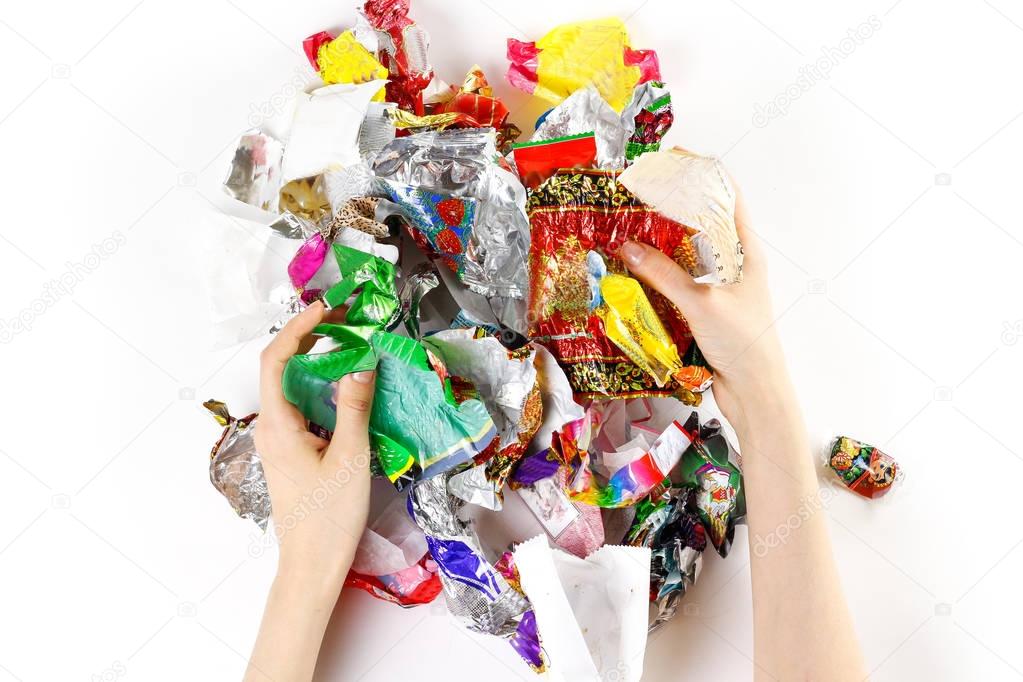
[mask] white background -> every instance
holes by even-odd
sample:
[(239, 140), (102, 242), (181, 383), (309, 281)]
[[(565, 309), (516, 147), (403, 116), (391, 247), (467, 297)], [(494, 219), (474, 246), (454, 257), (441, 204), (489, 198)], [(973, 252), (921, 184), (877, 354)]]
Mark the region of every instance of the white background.
[[(1023, 9), (1008, 0), (809, 2), (626, 0), (480, 2), (413, 0), (413, 15), (433, 34), (433, 60), (441, 77), (455, 82), (478, 60), (525, 129), (541, 109), (503, 81), (505, 37), (534, 39), (559, 22), (615, 14), (627, 20), (635, 46), (657, 48), (678, 116), (668, 141), (722, 157), (742, 186), (768, 251), (779, 326), (813, 437), (849, 432), (894, 454), (907, 471), (903, 486), (881, 501), (867, 502), (843, 491), (826, 509), (847, 594), (874, 680), (1014, 679), (1023, 675), (1020, 605), (1020, 421), (1023, 311), (1020, 282), (1023, 121)], [(299, 41), (312, 32), (349, 25), (355, 12), (343, 2), (109, 0), (105, 2), (5, 2), (0, 12), (0, 178), (6, 213), (0, 227), (0, 321), (31, 317), (31, 330), (2, 334), (0, 458), (0, 680), (238, 679), (250, 649), (275, 561), (272, 550), (250, 558), (256, 528), (236, 517), (207, 481), (207, 454), (219, 430), (199, 406), (206, 397), (226, 399), (239, 414), (256, 408), (256, 356), (263, 342), (212, 353), (201, 252), (221, 217), (219, 182), (248, 115), (308, 69)], [(408, 611), (346, 591), (324, 646), (320, 679), (534, 679), (505, 643), (464, 633), (436, 605)], [(728, 560), (708, 559), (687, 611), (649, 641), (645, 679), (748, 679), (753, 673), (748, 554), (743, 529)], [(772, 101), (822, 55), (873, 14), (881, 27), (835, 66), (829, 79), (799, 89), (786, 114), (754, 127), (755, 106)], [(125, 244), (84, 274), (75, 265), (117, 231)], [(71, 271), (82, 274), (71, 292), (45, 303), (45, 284)]]

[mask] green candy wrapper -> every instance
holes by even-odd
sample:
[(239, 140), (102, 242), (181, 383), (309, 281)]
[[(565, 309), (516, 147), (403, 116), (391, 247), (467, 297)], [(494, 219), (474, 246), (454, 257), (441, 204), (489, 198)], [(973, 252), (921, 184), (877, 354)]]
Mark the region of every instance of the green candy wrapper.
[(311, 423), (331, 432), (336, 422), (334, 384), (346, 374), (375, 369), (377, 373), (374, 402), (370, 417), (370, 441), (383, 473), (400, 489), (412, 480), (440, 474), (481, 454), (497, 434), (494, 424), (483, 403), (474, 399), (456, 402), (444, 366), (416, 340), (383, 331), (399, 310), (393, 266), (383, 259), (335, 244), (333, 248), (343, 278), (323, 295), (330, 306), (342, 305), (354, 293), (343, 325), (322, 323), (313, 333), (336, 341), (337, 348), (328, 352), (294, 356), (286, 366), (283, 378), (284, 395)]

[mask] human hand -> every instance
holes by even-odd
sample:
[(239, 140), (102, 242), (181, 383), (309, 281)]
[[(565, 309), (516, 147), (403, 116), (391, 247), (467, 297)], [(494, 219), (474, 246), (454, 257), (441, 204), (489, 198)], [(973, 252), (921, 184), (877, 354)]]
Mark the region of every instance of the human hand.
[(325, 317), (325, 306), (317, 301), (286, 324), (262, 353), (260, 377), (261, 410), (256, 424), (255, 445), (261, 457), (271, 499), (274, 524), (280, 547), (278, 574), (297, 578), (312, 590), (339, 593), (367, 521), (370, 492), (368, 425), (374, 390), (375, 372), (362, 372), (347, 376), (338, 382), (336, 391), (337, 423), (332, 440), (328, 442), (308, 432), (305, 418), (285, 399), (282, 388), (283, 371), (288, 361), (300, 348), (303, 341)]
[(748, 214), (741, 193), (737, 192), (735, 220), (744, 251), (743, 282), (724, 286), (712, 286), (696, 283), (686, 271), (661, 251), (639, 242), (628, 242), (622, 246), (621, 255), (632, 274), (676, 305), (685, 317), (701, 351), (714, 371), (713, 393), (718, 405), (740, 433), (744, 430), (749, 412), (763, 400), (777, 400), (779, 391), (789, 384), (779, 341), (773, 327), (775, 319), (767, 285), (765, 259), (760, 244), (751, 230)]

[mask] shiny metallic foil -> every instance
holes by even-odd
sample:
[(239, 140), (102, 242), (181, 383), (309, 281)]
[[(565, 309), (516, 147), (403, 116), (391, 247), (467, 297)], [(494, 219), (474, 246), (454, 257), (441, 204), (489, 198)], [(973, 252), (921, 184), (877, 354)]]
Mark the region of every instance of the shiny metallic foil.
[(449, 475), (443, 474), (418, 482), (409, 497), (410, 510), (416, 522), (425, 533), (432, 556), (438, 564), (446, 602), (451, 614), (473, 631), (509, 637), (515, 633), (519, 624), (519, 617), (529, 609), (529, 601), (509, 585), (507, 581), (485, 557), (472, 525), (458, 518), (458, 511), (465, 504), (449, 494), (447, 488)]
[(256, 413), (240, 419), (231, 417), (225, 404), (219, 401), (209, 400), (203, 404), (225, 428), (224, 432), (211, 453), (210, 479), (215, 488), (222, 493), (240, 517), (252, 520), (265, 532), (271, 512), (271, 502), (260, 458), (255, 449), (254, 438), (257, 417)]
[(518, 331), (524, 331), (524, 307), (519, 303), (526, 295), (528, 284), (526, 266), (529, 247), (529, 225), (525, 210), (526, 190), (514, 175), (493, 162), (497, 155), (495, 134), (492, 128), (428, 132), (395, 139), (380, 152), (373, 165), (373, 171), (379, 178), (459, 197), (470, 197), (479, 200), (476, 222), (466, 248), (464, 268), (459, 280), (472, 291), (486, 298), (499, 321)]
[(548, 140), (590, 132), (595, 134), (598, 167), (609, 170), (619, 170), (625, 167), (625, 143), (633, 131), (600, 95), (594, 86), (590, 86), (575, 92), (547, 114), (532, 136), (531, 141)]
[(240, 138), (228, 175), (223, 186), (226, 193), (240, 201), (270, 212), (277, 212), (279, 192), (281, 187), (281, 164), (283, 156), (283, 145), (272, 137), (257, 131), (250, 131)]

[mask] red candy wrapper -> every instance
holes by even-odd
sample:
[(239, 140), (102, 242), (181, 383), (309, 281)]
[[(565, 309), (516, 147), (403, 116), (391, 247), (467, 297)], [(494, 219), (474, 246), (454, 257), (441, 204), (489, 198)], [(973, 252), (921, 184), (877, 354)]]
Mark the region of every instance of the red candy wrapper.
[(517, 144), (513, 149), (514, 160), (518, 173), (527, 189), (533, 190), (561, 169), (583, 169), (597, 167), (597, 147), (594, 133), (581, 134), (547, 140)]
[(420, 116), (424, 114), (423, 92), (433, 79), (434, 73), (428, 57), (429, 38), (426, 32), (408, 17), (410, 0), (368, 0), (362, 9), (368, 21), (381, 35), (381, 50), (378, 56), (380, 61), (389, 71), (389, 81), (386, 87), (386, 101), (397, 103), (398, 107)]
[(843, 436), (836, 439), (830, 449), (829, 466), (849, 489), (866, 498), (873, 499), (885, 495), (890, 489), (900, 473), (898, 465), (893, 458), (875, 447), (848, 437)]
[[(692, 229), (666, 218), (644, 204), (617, 182), (616, 171), (579, 170), (558, 172), (530, 194), (527, 203), (531, 232), (529, 271), (531, 284), (529, 305), (530, 335), (546, 347), (564, 369), (578, 401), (596, 398), (626, 398), (675, 395), (688, 404), (698, 404), (701, 397), (671, 380), (661, 387), (608, 339), (594, 305), (594, 276), (588, 264), (589, 251), (596, 251), (612, 273), (626, 270), (616, 254), (626, 240), (639, 241), (658, 248), (689, 271), (695, 266), (696, 255), (691, 239)], [(656, 292), (647, 289), (648, 298), (676, 346), (684, 367), (706, 366), (684, 318), (677, 308)]]

